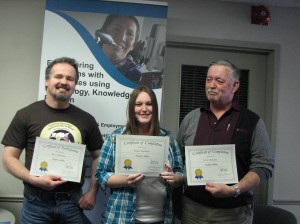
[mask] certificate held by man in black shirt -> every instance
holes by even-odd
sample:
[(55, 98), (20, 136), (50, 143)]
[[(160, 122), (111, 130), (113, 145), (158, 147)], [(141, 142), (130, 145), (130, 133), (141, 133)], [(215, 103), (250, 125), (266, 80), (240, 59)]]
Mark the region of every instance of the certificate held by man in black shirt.
[(81, 178), (83, 163), (85, 152), (86, 146), (82, 144), (78, 144), (64, 141), (59, 141), (51, 139), (48, 139), (37, 137), (36, 140), (32, 162), (30, 170), (30, 175), (38, 176), (47, 175), (56, 175), (61, 177), (61, 180), (76, 182), (80, 182)]

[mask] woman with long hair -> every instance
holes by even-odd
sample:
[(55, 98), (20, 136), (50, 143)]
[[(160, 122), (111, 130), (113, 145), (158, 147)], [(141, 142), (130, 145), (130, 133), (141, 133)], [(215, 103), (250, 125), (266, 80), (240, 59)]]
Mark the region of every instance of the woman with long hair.
[[(181, 186), (183, 179), (183, 168), (181, 154), (177, 143), (174, 137), (168, 132), (160, 127), (158, 116), (158, 106), (155, 94), (151, 89), (145, 86), (138, 86), (132, 93), (128, 102), (127, 115), (127, 125), (116, 130), (110, 135), (106, 139), (101, 151), (96, 176), (98, 182), (104, 191), (107, 187), (111, 188), (111, 194), (109, 198), (103, 221), (107, 224), (120, 223), (132, 224), (137, 223), (161, 223), (170, 224), (174, 222), (174, 215), (172, 199), (172, 188)], [(152, 136), (169, 136), (168, 163), (165, 164), (165, 171), (160, 173), (157, 177), (148, 177), (141, 173), (127, 175), (119, 175), (115, 174), (116, 136), (117, 134)]]

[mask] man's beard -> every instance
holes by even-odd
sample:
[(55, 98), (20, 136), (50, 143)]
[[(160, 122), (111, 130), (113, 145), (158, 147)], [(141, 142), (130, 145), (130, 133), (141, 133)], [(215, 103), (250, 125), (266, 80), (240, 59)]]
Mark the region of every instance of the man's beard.
[(53, 94), (54, 99), (56, 99), (57, 101), (66, 102), (64, 101), (69, 101), (70, 97), (68, 95), (58, 94)]
[[(58, 101), (62, 102), (69, 101), (70, 97), (70, 95), (66, 94), (55, 93), (55, 91), (52, 95), (54, 98), (55, 99)], [(57, 89), (62, 88), (68, 91), (69, 89), (70, 88), (66, 85), (61, 84), (57, 86)]]

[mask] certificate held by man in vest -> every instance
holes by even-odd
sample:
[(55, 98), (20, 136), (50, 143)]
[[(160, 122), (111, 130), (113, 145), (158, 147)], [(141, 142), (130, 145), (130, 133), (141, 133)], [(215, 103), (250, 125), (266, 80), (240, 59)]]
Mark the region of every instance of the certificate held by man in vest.
[(208, 182), (222, 183), (227, 184), (233, 184), (238, 182), (237, 168), (236, 164), (235, 149), (235, 144), (227, 144), (225, 145), (207, 145), (189, 146), (185, 146), (186, 168), (187, 177), (187, 181), (189, 186), (196, 185), (204, 185)]

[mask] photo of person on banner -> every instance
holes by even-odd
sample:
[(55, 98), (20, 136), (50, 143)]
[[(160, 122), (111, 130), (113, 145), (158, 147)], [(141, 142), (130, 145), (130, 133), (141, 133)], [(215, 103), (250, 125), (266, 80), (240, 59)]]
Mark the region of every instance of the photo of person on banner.
[[(95, 31), (95, 39), (107, 57), (122, 74), (132, 81), (138, 84), (143, 84), (153, 88), (160, 88), (162, 83), (163, 61), (165, 43), (165, 39), (161, 42), (155, 38), (159, 33), (163, 33), (165, 37), (165, 25), (155, 24), (152, 27), (150, 35), (144, 41), (140, 40), (141, 30), (141, 26), (137, 17), (133, 16), (110, 14), (106, 18), (101, 28)], [(152, 56), (149, 56), (150, 52)]]
[(139, 61), (138, 57), (134, 59), (130, 53), (138, 43), (140, 31), (140, 25), (136, 17), (132, 16), (128, 16), (114, 15), (112, 14), (107, 16), (105, 21), (101, 29), (96, 31), (96, 36), (98, 45), (100, 46), (105, 54), (108, 58), (115, 66), (118, 70), (128, 78), (134, 82), (139, 83), (141, 79), (141, 74)]

